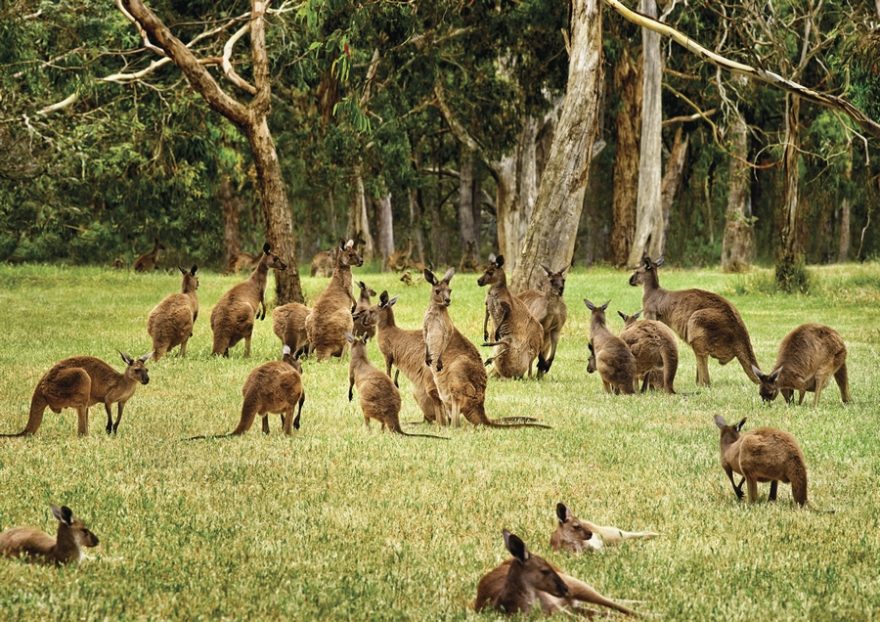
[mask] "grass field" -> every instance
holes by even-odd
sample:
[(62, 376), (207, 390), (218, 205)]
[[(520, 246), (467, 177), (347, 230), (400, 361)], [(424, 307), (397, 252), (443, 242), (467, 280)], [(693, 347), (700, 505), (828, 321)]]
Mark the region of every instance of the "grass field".
[[(0, 528), (29, 524), (55, 532), (48, 504), (69, 504), (102, 540), (78, 568), (53, 569), (0, 559), (0, 620), (230, 619), (491, 619), (470, 610), (480, 576), (508, 556), (501, 540), (502, 527), (520, 535), (533, 551), (614, 598), (644, 601), (635, 607), (659, 620), (867, 620), (880, 618), (880, 417), (880, 265), (813, 269), (813, 295), (786, 297), (767, 293), (768, 271), (730, 277), (714, 271), (661, 270), (661, 283), (668, 288), (698, 286), (726, 295), (741, 311), (764, 369), (771, 367), (780, 338), (801, 322), (822, 322), (837, 328), (848, 345), (853, 404), (842, 406), (835, 383), (828, 387), (819, 406), (786, 407), (781, 399), (766, 408), (739, 365), (710, 363), (712, 389), (696, 389), (694, 355), (682, 344), (676, 388), (690, 395), (606, 396), (598, 376), (585, 374), (588, 315), (581, 298), (611, 302), (612, 329), (622, 326), (615, 312), (640, 309), (641, 290), (627, 286), (628, 274), (599, 268), (571, 275), (566, 291), (569, 313), (555, 367), (543, 381), (490, 381), (487, 402), (489, 416), (533, 415), (554, 426), (552, 430), (454, 429), (446, 442), (366, 432), (358, 408), (346, 400), (348, 360), (304, 364), (305, 404), (302, 429), (289, 439), (281, 435), (276, 415), (269, 438), (259, 433), (259, 422), (244, 438), (184, 443), (183, 436), (230, 431), (238, 421), (242, 385), (250, 369), (280, 353), (269, 319), (256, 326), (252, 359), (243, 359), (240, 345), (227, 360), (210, 358), (210, 309), (236, 278), (201, 273), (201, 312), (185, 360), (174, 356), (149, 364), (151, 383), (137, 388), (115, 439), (105, 436), (103, 408), (92, 407), (91, 437), (77, 439), (75, 411), (48, 412), (36, 438), (0, 440)], [(139, 355), (151, 349), (145, 326), (149, 309), (180, 285), (177, 274), (138, 275), (95, 268), (0, 266), (0, 432), (23, 428), (35, 382), (55, 361), (74, 354), (95, 355), (122, 369), (116, 349)], [(748, 416), (747, 429), (769, 424), (796, 435), (806, 455), (811, 502), (835, 515), (794, 509), (788, 486), (780, 486), (780, 503), (738, 504), (719, 465), (716, 413), (730, 420)], [(580, 517), (626, 529), (655, 529), (662, 537), (580, 557), (549, 551), (556, 501), (564, 501)], [(473, 274), (454, 278), (452, 319), (471, 340), (480, 339), (484, 295)], [(428, 295), (426, 284), (406, 288), (393, 276), (356, 272), (354, 278), (401, 296), (395, 309), (400, 326), (420, 326)], [(403, 420), (421, 418), (403, 379)], [(306, 295), (313, 299), (327, 281), (305, 278)]]

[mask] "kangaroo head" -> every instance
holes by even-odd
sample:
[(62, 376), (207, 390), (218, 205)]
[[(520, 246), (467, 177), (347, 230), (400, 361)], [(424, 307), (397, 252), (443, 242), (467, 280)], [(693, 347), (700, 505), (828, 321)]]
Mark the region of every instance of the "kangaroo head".
[(182, 277), (182, 292), (185, 293), (195, 292), (199, 286), (199, 280), (196, 276), (197, 266), (193, 265), (191, 269), (189, 270), (178, 265), (179, 270), (183, 276)]
[(357, 338), (362, 336), (368, 340), (370, 330), (377, 325), (379, 310), (379, 306), (372, 306), (364, 309), (359, 309), (352, 313), (354, 324), (354, 334)]
[(145, 367), (145, 363), (153, 356), (152, 352), (147, 353), (136, 359), (134, 359), (127, 354), (120, 351), (121, 358), (126, 363), (127, 367), (124, 373), (126, 378), (139, 382), (144, 385), (149, 383), (148, 369)]
[(588, 373), (594, 373), (597, 369), (595, 353), (593, 345), (589, 340), (588, 345), (589, 354), (587, 368)]
[(644, 254), (640, 265), (636, 267), (629, 280), (630, 286), (636, 286), (644, 284), (649, 278), (657, 281), (656, 269), (664, 264), (664, 258), (661, 257), (654, 261), (646, 254)]
[(99, 540), (86, 526), (78, 517), (74, 516), (72, 510), (66, 506), (59, 507), (50, 505), (53, 516), (59, 521), (59, 532), (63, 529), (67, 529), (72, 534), (73, 538), (79, 547), (94, 547), (99, 544)]
[(357, 250), (357, 245), (352, 238), (347, 241), (342, 240), (336, 252), (336, 263), (337, 267), (349, 267), (354, 266), (359, 267), (363, 265), (363, 259)]
[(740, 432), (744, 426), (746, 418), (741, 419), (739, 422), (733, 425), (728, 425), (722, 415), (716, 415), (714, 419), (716, 425), (720, 430), (720, 442), (722, 447), (725, 447), (735, 442), (740, 436)]
[(424, 276), (427, 282), (432, 285), (431, 303), (444, 307), (448, 307), (451, 303), (451, 291), (450, 283), (454, 275), (454, 269), (450, 268), (446, 273), (443, 278), (438, 280), (431, 270), (426, 268), (424, 271)]
[(370, 302), (371, 297), (376, 296), (377, 292), (366, 285), (363, 281), (359, 281), (358, 284), (360, 291), (360, 300), (364, 301), (368, 303)]
[(387, 291), (383, 290), (379, 298), (379, 307), (381, 308), (392, 307), (397, 302), (399, 297), (397, 296), (390, 298)]
[(294, 354), (288, 344), (284, 344), (282, 350), (282, 361), (288, 364), (301, 374), (303, 369), (299, 360), (299, 353)]
[(623, 319), (625, 327), (629, 327), (637, 321), (641, 314), (643, 310), (639, 310), (631, 315), (627, 315), (620, 311), (618, 311), (618, 315)]
[(557, 530), (562, 536), (565, 541), (587, 548), (598, 548), (594, 545), (598, 539), (593, 537), (593, 533), (579, 521), (564, 504), (560, 502), (556, 507), (556, 512), (559, 523)]
[(271, 246), (267, 241), (263, 247), (263, 254), (259, 261), (267, 267), (278, 270), (286, 270), (287, 264), (278, 256), (271, 252)]
[(508, 581), (517, 580), (533, 590), (545, 592), (557, 597), (564, 597), (568, 595), (569, 588), (556, 571), (547, 561), (537, 555), (531, 554), (522, 540), (505, 529), (503, 535), (506, 548), (514, 558), (508, 574)]
[(543, 268), (548, 280), (548, 286), (550, 293), (558, 296), (562, 296), (564, 292), (566, 275), (569, 268), (564, 268), (562, 271), (554, 272), (547, 267), (543, 265), (541, 267)]
[(489, 263), (485, 268), (483, 274), (478, 278), (477, 282), (480, 287), (499, 284), (505, 280), (505, 274), (503, 269), (504, 261), (504, 257), (500, 255), (496, 257), (494, 254), (490, 254), (488, 258)]
[(604, 326), (606, 322), (605, 312), (610, 304), (610, 300), (598, 307), (587, 299), (584, 299), (584, 303), (591, 312), (594, 321), (599, 321)]
[(760, 382), (759, 389), (759, 393), (762, 400), (766, 403), (772, 402), (777, 396), (779, 392), (778, 380), (779, 376), (783, 369), (783, 366), (781, 366), (769, 374), (765, 374), (756, 366), (752, 364), (752, 370), (758, 378)]

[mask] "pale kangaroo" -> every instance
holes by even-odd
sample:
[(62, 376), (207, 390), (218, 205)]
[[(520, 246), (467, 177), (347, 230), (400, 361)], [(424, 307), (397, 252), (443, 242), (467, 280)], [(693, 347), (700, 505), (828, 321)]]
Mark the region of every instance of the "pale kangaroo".
[(25, 527), (14, 527), (0, 533), (0, 555), (12, 558), (23, 558), (29, 561), (43, 564), (62, 565), (80, 561), (83, 556), (82, 547), (96, 547), (100, 541), (66, 505), (61, 507), (51, 506), (52, 513), (58, 522), (57, 536), (54, 538), (37, 528)]
[(602, 550), (606, 545), (615, 545), (627, 539), (647, 539), (656, 537), (660, 534), (648, 531), (638, 532), (630, 532), (621, 530), (615, 527), (603, 526), (575, 517), (561, 501), (556, 508), (558, 524), (550, 539), (550, 546), (555, 551), (565, 550), (574, 553)]

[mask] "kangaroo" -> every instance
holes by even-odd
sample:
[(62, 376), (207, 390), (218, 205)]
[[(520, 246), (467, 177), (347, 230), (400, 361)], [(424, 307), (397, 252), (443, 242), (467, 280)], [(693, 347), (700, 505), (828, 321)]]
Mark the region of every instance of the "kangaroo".
[(487, 417), (484, 405), (487, 376), (477, 348), (454, 327), (447, 308), (451, 303), (451, 292), (450, 283), (455, 271), (450, 268), (441, 280), (426, 268), (423, 276), (432, 287), (429, 305), (424, 317), (423, 334), (425, 345), (425, 363), (431, 370), (440, 398), (444, 405), (443, 425), (449, 417), (454, 425), (459, 425), (461, 414), (472, 424), (493, 427), (533, 427), (550, 428), (529, 417), (513, 417), (493, 420)]
[(478, 583), (474, 609), (479, 612), (489, 608), (495, 609), (509, 615), (531, 612), (537, 605), (547, 615), (561, 611), (583, 615), (590, 617), (594, 612), (577, 606), (582, 603), (601, 605), (628, 615), (635, 614), (629, 608), (603, 596), (586, 583), (565, 574), (542, 558), (530, 552), (522, 540), (505, 529), (503, 533), (505, 546), (513, 557), (483, 576)]
[(273, 330), (284, 345), (288, 345), (297, 357), (304, 355), (309, 349), (307, 332), (305, 328), (305, 319), (312, 310), (304, 304), (293, 302), (276, 307), (273, 311)]
[[(22, 437), (34, 435), (41, 425), (44, 412), (48, 406), (55, 414), (68, 407), (76, 408), (78, 417), (78, 435), (88, 435), (89, 406), (103, 402), (107, 416), (106, 434), (116, 433), (122, 417), (124, 406), (133, 395), (138, 383), (146, 385), (149, 381), (148, 371), (144, 364), (151, 358), (152, 353), (148, 353), (135, 360), (127, 354), (119, 352), (127, 367), (123, 373), (116, 372), (111, 366), (97, 358), (88, 356), (71, 357), (58, 362), (43, 375), (33, 393), (28, 420), (24, 429), (16, 434), (2, 434), (0, 437)], [(112, 420), (111, 405), (118, 402), (116, 422)]]
[(557, 272), (552, 271), (545, 266), (541, 266), (547, 277), (547, 282), (543, 291), (535, 290), (528, 290), (519, 294), (519, 298), (527, 307), (530, 313), (542, 326), (544, 333), (543, 342), (538, 357), (537, 370), (539, 378), (548, 372), (554, 360), (560, 335), (567, 318), (567, 308), (563, 298), (567, 268)]
[(318, 276), (327, 278), (332, 275), (335, 265), (335, 253), (334, 249), (324, 251), (320, 251), (313, 256), (310, 267), (310, 275), (313, 277)]
[(357, 303), (354, 299), (351, 292), (352, 281), (351, 266), (363, 266), (363, 259), (356, 249), (354, 240), (350, 239), (346, 242), (342, 242), (336, 253), (336, 265), (329, 284), (316, 301), (305, 322), (309, 347), (316, 355), (317, 361), (322, 361), (332, 356), (341, 358), (346, 346), (345, 334), (353, 331), (352, 309)]
[(398, 297), (389, 298), (388, 291), (383, 291), (379, 298), (379, 304), (375, 307), (379, 348), (385, 359), (387, 376), (391, 376), (392, 366), (397, 366), (394, 381), (395, 386), (399, 387), (398, 377), (401, 370), (413, 385), (413, 395), (423, 413), (425, 421), (431, 423), (440, 423), (443, 418), (443, 406), (430, 368), (424, 364), (424, 355), (425, 347), (422, 330), (407, 330), (397, 327), (392, 308), (397, 301)]
[[(263, 363), (251, 371), (242, 389), (243, 400), (240, 420), (237, 426), (231, 433), (223, 435), (203, 435), (191, 437), (185, 440), (224, 438), (243, 435), (249, 430), (258, 414), (262, 417), (262, 432), (269, 435), (269, 413), (280, 413), (284, 435), (291, 435), (291, 425), (296, 431), (300, 429), (301, 412), (305, 399), (305, 394), (302, 382), (302, 368), (298, 359), (292, 352), (290, 346), (284, 345), (282, 349), (282, 360)], [(292, 416), (296, 407), (297, 413), (295, 418)]]
[[(716, 425), (720, 430), (720, 449), (721, 465), (728, 477), (738, 499), (743, 498), (742, 485), (744, 480), (747, 484), (749, 504), (757, 501), (757, 483), (771, 481), (768, 501), (776, 501), (778, 482), (790, 483), (792, 488), (792, 498), (801, 506), (807, 505), (807, 473), (803, 454), (795, 438), (789, 433), (773, 428), (759, 428), (745, 434), (740, 433), (746, 421), (745, 417), (735, 425), (728, 425), (722, 416), (716, 415), (714, 419)], [(739, 485), (735, 484), (733, 476), (734, 471), (744, 477)]]
[(542, 326), (530, 313), (527, 306), (517, 297), (512, 294), (507, 287), (503, 256), (496, 256), (492, 253), (489, 257), (489, 263), (477, 281), (479, 287), (490, 286), (486, 297), (483, 329), (485, 342), (489, 340), (488, 323), (490, 315), (494, 325), (493, 342), (484, 344), (494, 346), (493, 355), (486, 364), (493, 363), (496, 374), (505, 378), (521, 378), (527, 374), (531, 378), (534, 360), (541, 350), (544, 339), (544, 332)]
[(723, 297), (714, 293), (698, 289), (669, 291), (660, 287), (657, 269), (665, 263), (662, 257), (655, 261), (645, 255), (642, 263), (629, 278), (630, 286), (644, 285), (643, 308), (647, 319), (660, 321), (672, 328), (678, 336), (693, 349), (697, 362), (697, 385), (709, 386), (708, 357), (713, 357), (723, 365), (736, 358), (748, 376), (757, 385), (760, 381), (752, 369), (757, 363), (747, 329), (736, 308)]
[(645, 392), (650, 385), (652, 373), (656, 370), (662, 371), (662, 386), (667, 393), (674, 394), (674, 381), (678, 364), (678, 353), (675, 335), (665, 324), (654, 320), (637, 321), (641, 311), (628, 315), (618, 311), (625, 324), (625, 328), (618, 337), (626, 344), (633, 355), (636, 363), (636, 379), (643, 379), (641, 391)]
[(264, 319), (266, 312), (264, 295), (269, 269), (285, 270), (288, 265), (272, 252), (268, 242), (264, 244), (262, 257), (249, 279), (234, 286), (222, 296), (212, 311), (211, 318), (211, 326), (213, 333), (212, 355), (229, 357), (229, 350), (244, 338), (245, 344), (244, 357), (250, 357), (252, 332), (255, 318)]
[(359, 323), (355, 316), (360, 311), (365, 311), (371, 307), (371, 297), (376, 296), (376, 292), (367, 286), (363, 281), (358, 281), (360, 292), (357, 304), (352, 310), (353, 318), (353, 334), (356, 336), (365, 336), (368, 340), (374, 337), (376, 332), (376, 323), (368, 324)]
[(799, 391), (798, 405), (803, 403), (804, 396), (807, 391), (815, 391), (814, 406), (818, 406), (821, 393), (833, 374), (839, 388), (842, 401), (847, 404), (851, 398), (849, 389), (846, 362), (847, 350), (842, 338), (835, 330), (827, 326), (816, 324), (803, 324), (790, 332), (781, 342), (773, 372), (764, 375), (757, 366), (753, 367), (753, 371), (760, 381), (759, 393), (763, 401), (768, 402), (773, 401), (781, 390), (787, 403), (792, 403), (794, 389)]
[(591, 312), (591, 323), (589, 349), (594, 356), (592, 365), (588, 363), (588, 372), (592, 373), (591, 367), (599, 372), (606, 393), (616, 393), (633, 394), (636, 369), (635, 359), (626, 344), (618, 337), (612, 334), (606, 325), (605, 312), (610, 301), (599, 307), (584, 298), (584, 303)]
[(163, 299), (149, 314), (147, 325), (148, 334), (152, 337), (154, 360), (159, 361), (168, 350), (180, 345), (180, 357), (185, 356), (187, 343), (192, 334), (193, 325), (197, 318), (199, 309), (199, 304), (196, 292), (199, 286), (199, 281), (196, 276), (197, 266), (193, 265), (189, 271), (179, 266), (182, 277), (182, 293), (172, 294)]
[(401, 407), (401, 398), (398, 390), (388, 376), (371, 365), (366, 352), (366, 339), (363, 335), (356, 337), (347, 332), (346, 339), (351, 345), (351, 354), (349, 370), (349, 379), (348, 400), (353, 401), (353, 388), (357, 388), (361, 408), (364, 418), (365, 426), (369, 429), (371, 419), (378, 421), (382, 429), (406, 436), (447, 440), (449, 438), (427, 434), (414, 434), (403, 431), (399, 421), (399, 414)]
[(161, 244), (158, 238), (154, 238), (154, 246), (151, 250), (139, 256), (135, 261), (133, 267), (136, 272), (151, 272), (158, 268), (158, 258), (160, 250), (165, 250), (165, 246)]
[(576, 518), (561, 501), (556, 507), (558, 526), (551, 536), (550, 545), (554, 551), (564, 550), (574, 553), (580, 553), (584, 551), (600, 551), (607, 545), (615, 545), (627, 539), (644, 539), (656, 537), (660, 534), (652, 532), (627, 532), (614, 527), (601, 526)]
[(22, 558), (39, 563), (58, 566), (80, 561), (83, 556), (82, 547), (96, 547), (100, 541), (86, 526), (81, 519), (75, 516), (70, 508), (66, 506), (58, 507), (50, 505), (52, 514), (58, 522), (57, 536), (53, 538), (41, 530), (29, 527), (14, 527), (0, 533), (0, 554), (12, 558)]

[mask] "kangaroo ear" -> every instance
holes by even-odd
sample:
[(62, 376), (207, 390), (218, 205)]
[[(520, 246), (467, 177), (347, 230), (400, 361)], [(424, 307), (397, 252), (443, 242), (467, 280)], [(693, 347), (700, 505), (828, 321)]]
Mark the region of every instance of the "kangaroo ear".
[(583, 301), (588, 309), (591, 311), (597, 310), (595, 306), (592, 302), (585, 298)]
[(153, 356), (154, 352), (152, 351), (150, 352), (145, 354), (141, 356), (138, 360), (142, 363), (146, 363)]
[(737, 432), (741, 431), (745, 424), (746, 420), (745, 416), (744, 418), (739, 421), (735, 426), (735, 428)]
[(718, 428), (722, 429), (727, 426), (727, 424), (723, 416), (717, 414), (714, 418), (715, 423)]
[(504, 263), (504, 259), (503, 255), (498, 255), (495, 259), (495, 264), (498, 268), (503, 267)]
[(339, 248), (341, 250), (345, 249), (346, 245), (346, 241), (345, 239), (341, 239), (340, 241)]
[(131, 365), (134, 361), (133, 360), (128, 354), (121, 351), (118, 351), (122, 359), (127, 365)]
[(348, 343), (353, 344), (355, 340), (355, 338), (351, 333), (347, 332), (345, 334), (345, 338)]
[(349, 239), (345, 244), (344, 248), (347, 249), (351, 249), (354, 247), (354, 243), (355, 244), (353, 239)]
[(660, 256), (657, 260), (653, 262), (654, 267), (659, 267), (663, 265), (664, 263), (664, 257)]
[(552, 270), (551, 270), (546, 266), (542, 264), (541, 263), (541, 267), (544, 271), (548, 277), (553, 276), (554, 274)]
[(756, 365), (752, 364), (751, 368), (753, 372), (761, 381), (765, 381), (767, 378)]
[(190, 274), (194, 276), (195, 275), (198, 268), (195, 264), (191, 267)]
[(265, 242), (263, 246), (263, 253), (265, 254), (269, 254), (271, 250), (271, 247), (269, 243), (267, 242)]
[(496, 260), (496, 256), (494, 253), (490, 253), (490, 254), (488, 257), (488, 261), (490, 264), (494, 264)]
[(638, 319), (641, 315), (643, 311), (644, 310), (637, 310), (631, 317), (633, 320)]
[(286, 356), (291, 354), (291, 349), (289, 345), (285, 344), (284, 343), (282, 350), (282, 356)]
[(504, 529), (503, 531), (503, 535), (506, 548), (515, 558), (522, 562), (526, 562), (529, 559), (530, 555), (524, 542), (517, 536)]
[(603, 312), (606, 311), (610, 303), (610, 300), (607, 301), (607, 302), (603, 304), (600, 308)]
[(647, 253), (644, 253), (642, 257), (642, 261), (645, 268), (650, 269), (652, 268), (654, 264), (653, 263), (650, 257)]
[(367, 289), (367, 287), (364, 283), (363, 281), (358, 281), (358, 285), (361, 290), (363, 290)]
[(588, 348), (591, 353), (594, 353), (594, 347), (591, 341), (589, 341), (588, 344)]
[(388, 301), (388, 305), (389, 307), (395, 305), (398, 300), (399, 296), (395, 296)]
[(628, 317), (623, 312), (619, 311), (618, 312), (619, 316), (625, 321), (627, 321)]
[(423, 273), (425, 279), (428, 283), (432, 285), (436, 285), (437, 281), (435, 276), (432, 271), (426, 268)]
[(771, 383), (775, 383), (777, 381), (780, 374), (783, 369), (783, 366), (781, 366), (769, 374), (769, 376), (767, 376), (767, 380)]
[(560, 523), (565, 523), (570, 516), (570, 512), (566, 506), (562, 502), (558, 502), (556, 507), (556, 511), (557, 517)]
[(442, 280), (446, 282), (447, 284), (450, 283), (455, 273), (455, 272), (454, 268), (449, 268), (445, 274)]
[(67, 525), (71, 525), (73, 518), (73, 513), (71, 509), (65, 505), (60, 508), (56, 506), (51, 506), (51, 510), (53, 515), (58, 521)]
[(383, 290), (379, 296), (380, 304), (381, 307), (387, 306), (387, 304), (389, 300), (389, 298), (387, 290)]
[(178, 266), (179, 271), (183, 274), (187, 274), (188, 272), (186, 269), (180, 266)]

